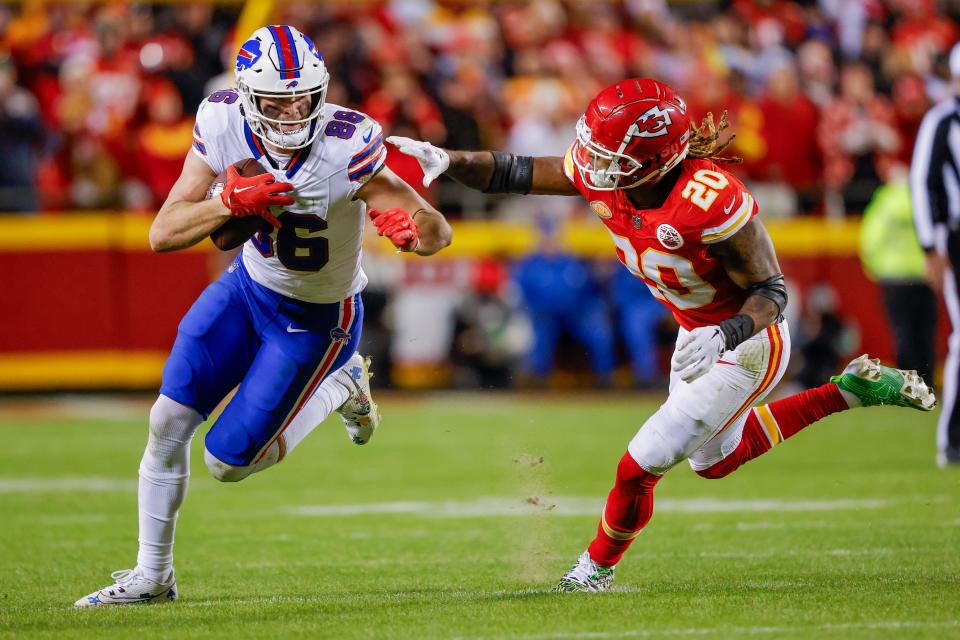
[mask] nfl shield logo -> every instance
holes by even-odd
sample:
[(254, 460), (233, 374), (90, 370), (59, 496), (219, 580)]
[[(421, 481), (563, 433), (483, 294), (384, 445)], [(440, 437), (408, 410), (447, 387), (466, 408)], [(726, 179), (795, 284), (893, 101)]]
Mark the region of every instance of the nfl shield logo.
[(632, 217), (632, 225), (635, 230), (640, 230), (642, 226), (643, 222), (642, 217), (638, 214), (634, 214)]

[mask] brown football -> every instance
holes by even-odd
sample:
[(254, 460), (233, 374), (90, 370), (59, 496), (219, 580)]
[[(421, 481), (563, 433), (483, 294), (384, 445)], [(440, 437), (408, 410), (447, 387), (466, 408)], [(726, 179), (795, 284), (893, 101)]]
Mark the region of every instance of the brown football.
[[(225, 223), (210, 234), (211, 241), (222, 251), (228, 251), (241, 245), (261, 229), (268, 231), (272, 229), (271, 224), (256, 215), (241, 217), (231, 217)], [(249, 158), (238, 162), (234, 164), (241, 176), (249, 177), (267, 172), (255, 159)], [(219, 196), (223, 189), (226, 181), (226, 170), (218, 175), (211, 184), (207, 195), (208, 199)]]

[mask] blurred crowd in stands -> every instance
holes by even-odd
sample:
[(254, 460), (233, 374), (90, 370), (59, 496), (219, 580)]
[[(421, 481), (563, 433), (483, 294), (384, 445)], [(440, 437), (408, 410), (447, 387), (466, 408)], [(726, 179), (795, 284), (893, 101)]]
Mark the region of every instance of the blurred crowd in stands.
[[(624, 76), (647, 75), (667, 81), (684, 95), (696, 117), (728, 110), (736, 139), (731, 151), (745, 161), (736, 170), (750, 182), (767, 216), (803, 214), (838, 215), (861, 212), (890, 167), (908, 162), (918, 122), (930, 104), (949, 95), (944, 57), (959, 36), (960, 5), (952, 0), (624, 0), (620, 2), (538, 0), (523, 3), (456, 0), (396, 0), (385, 2), (278, 2), (273, 19), (293, 24), (314, 38), (333, 75), (328, 100), (367, 111), (391, 133), (424, 139), (453, 149), (504, 148), (517, 153), (562, 154), (573, 137), (573, 125), (590, 97), (601, 87)], [(0, 144), (5, 162), (0, 178), (1, 210), (16, 211), (91, 209), (155, 210), (175, 178), (190, 141), (191, 115), (207, 92), (230, 84), (239, 5), (27, 2), (0, 5)], [(510, 215), (516, 204), (471, 194), (443, 180), (427, 194), (454, 216)], [(390, 166), (418, 186), (416, 162), (392, 153)]]
[[(735, 138), (729, 152), (744, 161), (731, 167), (753, 190), (766, 217), (859, 215), (881, 183), (904, 172), (920, 121), (929, 106), (951, 94), (945, 57), (960, 36), (958, 0), (536, 0), (529, 2), (426, 0), (343, 2), (278, 2), (270, 20), (292, 24), (314, 39), (332, 74), (327, 100), (367, 112), (389, 132), (459, 149), (498, 148), (527, 155), (563, 155), (573, 139), (575, 122), (591, 97), (606, 84), (629, 76), (652, 76), (670, 83), (685, 97), (695, 118), (727, 111)], [(0, 4), (0, 211), (24, 213), (81, 210), (156, 211), (174, 182), (191, 143), (192, 115), (208, 93), (232, 84), (241, 4), (26, 2)], [(389, 375), (391, 357), (416, 361), (423, 355), (397, 350), (430, 341), (398, 338), (397, 330), (425, 330), (422, 303), (450, 304), (430, 336), (448, 345), (450, 352), (430, 357), (452, 363), (457, 386), (510, 386), (520, 370), (534, 382), (551, 376), (558, 358), (580, 363), (567, 371), (592, 371), (592, 383), (610, 385), (616, 370), (630, 369), (635, 385), (659, 384), (676, 329), (641, 283), (608, 261), (594, 264), (565, 255), (551, 242), (548, 219), (593, 216), (578, 197), (486, 197), (443, 178), (424, 190), (416, 161), (391, 149), (387, 164), (452, 218), (528, 218), (545, 230), (538, 252), (512, 265), (495, 259), (474, 261), (466, 285), (447, 298), (429, 293), (409, 305), (419, 320), (402, 323), (405, 306), (400, 294), (372, 272), (364, 348), (376, 353), (381, 384)], [(795, 343), (812, 385), (851, 345), (850, 333), (834, 313), (836, 295), (827, 290), (810, 294), (797, 319)]]

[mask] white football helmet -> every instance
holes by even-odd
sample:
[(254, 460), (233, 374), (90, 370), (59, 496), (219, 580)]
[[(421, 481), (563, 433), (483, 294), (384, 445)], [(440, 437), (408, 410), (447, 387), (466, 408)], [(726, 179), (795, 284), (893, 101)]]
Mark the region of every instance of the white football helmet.
[[(320, 133), (329, 78), (323, 59), (311, 39), (292, 27), (285, 25), (271, 25), (257, 29), (239, 49), (236, 60), (236, 81), (244, 116), (253, 132), (281, 148), (298, 149), (310, 145)], [(311, 107), (308, 117), (295, 120), (280, 120), (267, 117), (261, 112), (259, 98), (294, 98), (310, 95)], [(296, 130), (284, 131), (281, 126), (302, 125)]]

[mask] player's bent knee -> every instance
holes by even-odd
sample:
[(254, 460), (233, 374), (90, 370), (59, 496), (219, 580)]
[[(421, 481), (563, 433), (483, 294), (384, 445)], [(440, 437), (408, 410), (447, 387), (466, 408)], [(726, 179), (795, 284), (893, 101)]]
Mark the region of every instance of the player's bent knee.
[(694, 469), (695, 473), (701, 477), (707, 479), (719, 479), (724, 477), (730, 473), (733, 469), (723, 469), (721, 464), (719, 463), (716, 465), (700, 470)]
[(231, 465), (221, 461), (212, 454), (205, 447), (204, 454), (204, 458), (211, 475), (216, 479), (222, 482), (238, 482), (250, 475), (253, 471), (253, 465), (241, 467)]
[(725, 477), (740, 467), (738, 460), (733, 456), (729, 456), (708, 467), (702, 469), (698, 469), (693, 466), (693, 461), (691, 461), (691, 466), (696, 474), (705, 479), (719, 479)]
[(189, 445), (196, 429), (203, 420), (202, 416), (192, 408), (177, 402), (161, 394), (150, 410), (149, 426), (148, 449), (155, 456), (162, 461), (166, 461), (181, 448)]
[(628, 445), (628, 451), (635, 461), (646, 471), (655, 475), (662, 475), (688, 455), (690, 447), (690, 441), (695, 432), (690, 423), (690, 419), (665, 404), (652, 416), (644, 424)]

